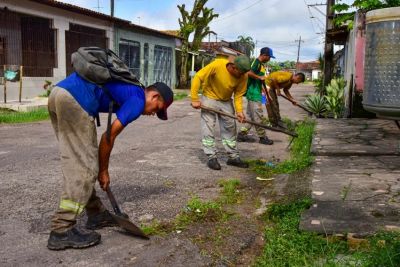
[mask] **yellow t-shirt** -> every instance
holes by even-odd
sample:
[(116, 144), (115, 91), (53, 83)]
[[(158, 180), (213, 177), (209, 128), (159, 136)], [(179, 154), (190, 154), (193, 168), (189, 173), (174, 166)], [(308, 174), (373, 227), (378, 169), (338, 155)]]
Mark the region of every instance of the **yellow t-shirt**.
[(281, 71), (277, 71), (272, 73), (266, 77), (265, 81), (268, 86), (271, 86), (272, 80), (275, 80), (278, 84), (280, 88), (290, 87), (292, 85), (292, 81), (291, 80), (293, 75), (291, 72)]
[(240, 78), (236, 78), (228, 72), (226, 65), (230, 62), (226, 59), (216, 59), (196, 73), (196, 74), (193, 78), (191, 88), (191, 97), (192, 101), (199, 101), (198, 93), (201, 86), (203, 90), (203, 95), (214, 100), (229, 101), (234, 94), (234, 104), (236, 112), (243, 112), (242, 101), (242, 96), (246, 93), (248, 75), (244, 73)]

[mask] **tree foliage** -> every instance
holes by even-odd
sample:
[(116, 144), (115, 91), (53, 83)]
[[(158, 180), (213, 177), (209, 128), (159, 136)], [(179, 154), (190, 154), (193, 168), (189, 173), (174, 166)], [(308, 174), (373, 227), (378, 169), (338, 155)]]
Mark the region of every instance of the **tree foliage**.
[(355, 12), (347, 12), (351, 9), (362, 10), (366, 12), (371, 10), (392, 7), (400, 6), (400, 0), (354, 0), (352, 4), (343, 3), (343, 0), (338, 0), (337, 3), (333, 6), (333, 10), (338, 14), (334, 20), (336, 26), (348, 25), (351, 30), (353, 24), (353, 20)]
[[(188, 77), (188, 68), (187, 68), (189, 52), (189, 48), (197, 52), (199, 48), (204, 37), (209, 34), (214, 32), (211, 31), (208, 25), (214, 18), (218, 17), (218, 14), (214, 14), (213, 8), (204, 7), (208, 0), (195, 0), (194, 2), (192, 11), (189, 13), (186, 9), (185, 3), (177, 6), (182, 16), (178, 20), (180, 26), (180, 30), (179, 34), (182, 39), (181, 54), (181, 68), (179, 82), (180, 88), (187, 87), (188, 83), (187, 79)], [(193, 40), (191, 48), (190, 46), (189, 37), (193, 32)]]
[(246, 55), (250, 57), (252, 53), (253, 53), (255, 48), (255, 44), (253, 38), (249, 36), (246, 37), (241, 35), (239, 36), (238, 37), (237, 42), (243, 47), (242, 50), (243, 51), (244, 51)]
[(268, 66), (270, 67), (272, 72), (283, 70), (291, 69), (295, 69), (296, 67), (296, 62), (294, 61), (290, 61), (289, 60), (282, 62), (274, 61), (270, 61), (268, 62)]

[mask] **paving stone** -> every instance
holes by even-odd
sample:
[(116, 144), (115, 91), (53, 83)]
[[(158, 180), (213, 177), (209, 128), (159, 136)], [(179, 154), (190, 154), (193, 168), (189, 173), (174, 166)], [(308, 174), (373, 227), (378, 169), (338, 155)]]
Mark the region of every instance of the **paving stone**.
[(300, 229), (322, 233), (346, 233), (350, 232), (360, 235), (372, 234), (381, 229), (400, 229), (400, 185), (400, 133), (393, 122), (384, 120), (353, 119), (333, 120), (318, 119), (317, 129), (313, 142), (317, 145), (312, 145), (311, 150), (316, 156), (316, 162), (314, 166), (311, 186), (314, 203), (311, 208), (303, 213), (300, 225)]

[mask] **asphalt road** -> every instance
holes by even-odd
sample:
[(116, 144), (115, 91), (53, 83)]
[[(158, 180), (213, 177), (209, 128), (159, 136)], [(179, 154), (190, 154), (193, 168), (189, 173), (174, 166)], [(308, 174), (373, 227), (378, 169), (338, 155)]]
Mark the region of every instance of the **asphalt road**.
[[(98, 246), (83, 250), (49, 251), (46, 247), (49, 230), (49, 221), (58, 204), (62, 180), (57, 144), (50, 121), (37, 123), (14, 125), (0, 125), (0, 266), (7, 266), (151, 266), (159, 264), (170, 266), (200, 266), (205, 263), (197, 247), (188, 240), (183, 240), (178, 237), (155, 237), (148, 241), (130, 237), (119, 232), (114, 228), (100, 230), (102, 241)], [(255, 175), (249, 171), (225, 165), (226, 157), (219, 140), (221, 171), (213, 171), (206, 167), (206, 158), (201, 149), (200, 134), (200, 112), (191, 108), (188, 100), (181, 100), (174, 103), (169, 110), (169, 120), (164, 122), (154, 117), (143, 116), (126, 128), (117, 139), (110, 161), (111, 184), (114, 194), (125, 212), (137, 223), (141, 216), (152, 217), (160, 220), (174, 218), (194, 194), (206, 200), (214, 198), (218, 195), (217, 181), (222, 178), (254, 179)], [(267, 159), (273, 156), (283, 159), (289, 155), (285, 149), (288, 143), (288, 136), (270, 131), (269, 137), (275, 141), (274, 146), (265, 146), (257, 144), (239, 143), (242, 158), (260, 158)], [(282, 115), (295, 119), (301, 119), (306, 113), (280, 98)], [(310, 85), (293, 86), (291, 92), (297, 97), (302, 97), (313, 89)], [(109, 203), (101, 189), (96, 185), (97, 191), (109, 208)], [(106, 121), (105, 115), (102, 119), (103, 126), (98, 129), (98, 133), (103, 132)]]

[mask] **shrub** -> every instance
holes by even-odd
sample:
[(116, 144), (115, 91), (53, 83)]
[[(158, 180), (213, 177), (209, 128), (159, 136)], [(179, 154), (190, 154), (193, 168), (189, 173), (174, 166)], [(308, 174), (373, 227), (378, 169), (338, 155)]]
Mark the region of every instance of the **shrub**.
[(326, 105), (325, 105), (327, 112), (332, 114), (335, 119), (342, 116), (344, 108), (344, 89), (346, 82), (343, 78), (335, 78), (337, 79), (332, 79), (330, 83), (326, 88), (326, 96), (325, 94)]
[(326, 102), (325, 97), (320, 95), (316, 93), (311, 95), (306, 98), (305, 103), (306, 107), (313, 113), (317, 115), (319, 118), (326, 110)]

